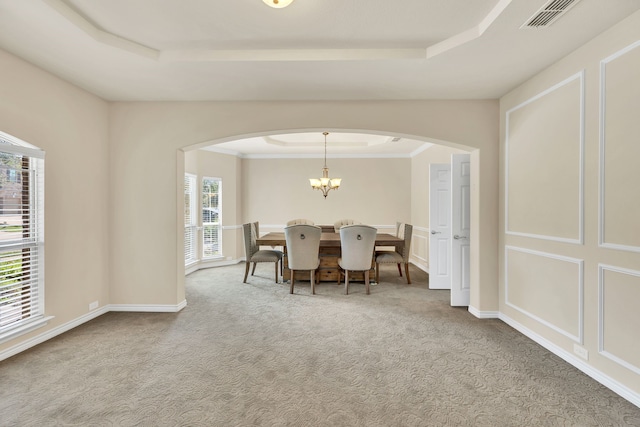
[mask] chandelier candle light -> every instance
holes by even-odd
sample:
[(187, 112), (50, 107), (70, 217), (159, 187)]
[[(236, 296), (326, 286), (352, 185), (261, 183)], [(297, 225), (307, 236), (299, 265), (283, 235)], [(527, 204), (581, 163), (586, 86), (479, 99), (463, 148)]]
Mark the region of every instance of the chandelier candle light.
[(323, 132), (324, 138), (324, 166), (322, 170), (322, 178), (318, 179), (313, 178), (309, 179), (312, 189), (321, 191), (325, 199), (329, 191), (333, 189), (337, 190), (341, 183), (341, 178), (329, 178), (328, 172), (328, 168), (326, 162), (327, 136), (330, 133), (326, 132)]

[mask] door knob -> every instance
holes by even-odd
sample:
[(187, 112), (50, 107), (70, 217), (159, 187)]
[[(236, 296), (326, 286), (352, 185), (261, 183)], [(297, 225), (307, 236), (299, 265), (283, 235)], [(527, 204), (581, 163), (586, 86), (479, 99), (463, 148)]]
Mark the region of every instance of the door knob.
[(467, 239), (467, 236), (464, 236), (454, 235), (454, 239), (458, 240), (463, 239)]
[(433, 235), (437, 234), (441, 234), (441, 232), (438, 232), (434, 230), (432, 230), (431, 233)]

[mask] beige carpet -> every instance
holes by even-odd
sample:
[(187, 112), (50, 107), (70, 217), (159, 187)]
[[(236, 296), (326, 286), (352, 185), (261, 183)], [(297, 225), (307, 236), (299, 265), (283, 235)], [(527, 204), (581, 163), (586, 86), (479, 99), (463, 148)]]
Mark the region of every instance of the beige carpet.
[(0, 426), (493, 426), (640, 426), (640, 409), (593, 380), (498, 320), (477, 320), (465, 310), (448, 306), (449, 291), (428, 290), (426, 274), (413, 268), (414, 285), (407, 286), (392, 267), (385, 268), (378, 284), (367, 297), (362, 284), (353, 284), (348, 297), (334, 284), (319, 284), (315, 297), (310, 295), (308, 282), (296, 286), (296, 295), (288, 294), (288, 285), (272, 283), (272, 266), (265, 264), (243, 285), (243, 265), (199, 271), (187, 277), (187, 307), (178, 314), (138, 313), (110, 313), (14, 357), (0, 363)]

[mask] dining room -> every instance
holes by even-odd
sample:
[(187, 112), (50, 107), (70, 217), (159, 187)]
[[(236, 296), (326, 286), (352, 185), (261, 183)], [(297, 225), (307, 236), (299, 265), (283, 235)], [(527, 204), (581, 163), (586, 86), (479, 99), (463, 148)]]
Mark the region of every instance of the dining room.
[[(235, 152), (216, 146), (185, 152), (185, 173), (195, 177), (196, 184), (200, 184), (203, 178), (214, 177), (221, 180), (220, 201), (221, 223), (219, 253), (187, 264), (186, 271), (241, 262), (245, 258), (242, 224), (257, 221), (260, 225), (260, 237), (273, 233), (282, 233), (288, 220), (295, 218), (307, 218), (317, 225), (332, 226), (340, 218), (352, 218), (360, 223), (373, 226), (381, 233), (396, 236), (396, 222), (411, 224), (413, 228), (409, 258), (411, 264), (425, 272), (429, 272), (429, 164), (434, 163), (449, 163), (452, 155), (464, 150), (408, 139), (406, 152), (402, 153), (397, 140), (395, 152), (389, 153), (371, 153), (361, 149), (359, 154), (335, 154), (341, 141), (346, 139), (347, 133), (337, 133), (328, 137), (337, 139), (335, 144), (328, 143), (328, 154), (326, 160), (321, 150), (313, 154), (292, 154), (287, 152), (263, 154)], [(323, 161), (328, 166), (330, 178), (341, 178), (341, 186), (324, 195), (310, 186), (309, 180), (322, 175)], [(203, 246), (203, 233), (192, 241)], [(272, 274), (271, 268), (259, 265), (258, 270), (265, 269), (265, 274)], [(322, 132), (315, 132), (315, 138), (322, 143)], [(350, 139), (367, 137), (360, 133)], [(193, 252), (201, 252), (201, 248), (194, 248)]]

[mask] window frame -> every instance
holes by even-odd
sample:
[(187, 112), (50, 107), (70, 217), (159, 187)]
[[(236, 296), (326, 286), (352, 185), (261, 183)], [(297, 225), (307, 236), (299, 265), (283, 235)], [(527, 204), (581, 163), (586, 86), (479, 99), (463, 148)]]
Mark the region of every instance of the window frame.
[[(219, 177), (215, 177), (203, 176), (200, 181), (201, 189), (200, 194), (202, 198), (200, 206), (200, 222), (202, 226), (201, 240), (202, 244), (201, 253), (202, 260), (210, 260), (224, 257), (222, 247), (223, 247), (222, 230), (223, 230), (222, 223), (223, 220), (222, 215), (223, 179)], [(204, 191), (205, 187), (205, 181), (218, 181), (217, 204), (217, 208), (212, 208), (210, 204), (205, 207), (205, 195)], [(214, 254), (208, 255), (207, 252), (206, 233), (211, 226), (217, 228), (217, 240), (218, 252)], [(217, 209), (218, 217), (218, 222), (205, 222), (203, 213), (205, 208)]]

